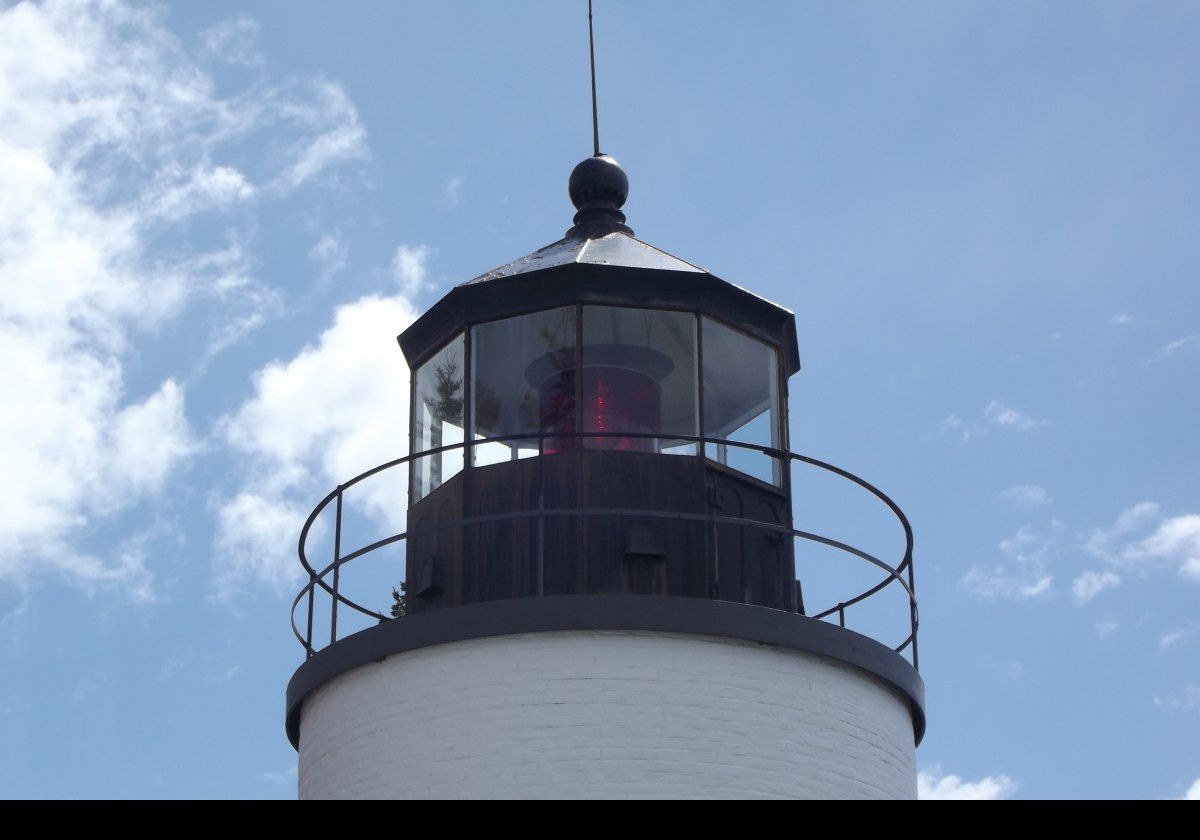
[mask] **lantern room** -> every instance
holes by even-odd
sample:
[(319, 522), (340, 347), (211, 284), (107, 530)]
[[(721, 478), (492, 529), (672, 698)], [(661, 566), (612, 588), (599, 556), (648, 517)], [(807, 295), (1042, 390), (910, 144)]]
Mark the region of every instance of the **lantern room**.
[(769, 532), (711, 523), (713, 512), (790, 528), (786, 406), (787, 378), (799, 368), (793, 315), (783, 309), (635, 238), (622, 213), (629, 181), (614, 159), (597, 155), (575, 167), (568, 189), (578, 213), (564, 239), (455, 288), (398, 338), (412, 369), (410, 502), (407, 574), (411, 612), (494, 599), (553, 594), (633, 593), (718, 598), (796, 611), (800, 607), (789, 540), (772, 540)]

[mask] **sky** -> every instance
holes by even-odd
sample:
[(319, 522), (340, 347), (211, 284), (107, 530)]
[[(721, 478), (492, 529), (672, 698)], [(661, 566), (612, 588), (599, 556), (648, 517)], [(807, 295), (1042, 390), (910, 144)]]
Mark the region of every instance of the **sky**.
[[(303, 656), (288, 627), (288, 607), (301, 582), (294, 543), (307, 512), (341, 480), (406, 452), (408, 370), (393, 337), (452, 286), (560, 238), (570, 223), (566, 176), (591, 150), (584, 3), (221, 2), (162, 4), (58, 1), (0, 5), (0, 575), (0, 787), (8, 797), (294, 798), (297, 759), (283, 732), (284, 687)], [(860, 473), (896, 499), (913, 523), (929, 731), (917, 754), (922, 798), (1200, 798), (1200, 156), (1200, 5), (1184, 2), (643, 3), (597, 0), (601, 144), (630, 174), (629, 222), (641, 238), (795, 311), (803, 368), (791, 381), (791, 448)], [(835, 490), (812, 484), (797, 499), (797, 524), (898, 559), (896, 532)], [(353, 501), (359, 541), (402, 528), (404, 498), (383, 486)]]

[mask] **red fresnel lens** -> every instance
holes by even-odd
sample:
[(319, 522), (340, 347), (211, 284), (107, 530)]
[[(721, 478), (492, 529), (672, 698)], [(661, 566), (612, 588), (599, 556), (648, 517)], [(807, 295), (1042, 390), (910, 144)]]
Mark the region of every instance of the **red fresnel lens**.
[(673, 370), (673, 363), (666, 355), (648, 347), (599, 343), (585, 346), (578, 404), (576, 398), (576, 378), (574, 369), (565, 367), (562, 354), (548, 354), (535, 361), (526, 372), (527, 381), (538, 385), (540, 430), (547, 433), (569, 435), (579, 430), (583, 433), (610, 433), (612, 437), (546, 437), (542, 452), (548, 454), (578, 448), (654, 453), (659, 452), (660, 442), (657, 437), (628, 437), (627, 434), (659, 435), (662, 431), (662, 387), (659, 382)]
[[(646, 434), (658, 434), (661, 430), (661, 385), (645, 374), (630, 369), (599, 366), (584, 368), (582, 396), (583, 402), (582, 429), (586, 432), (630, 432)], [(657, 452), (657, 441), (653, 438), (622, 437), (600, 437), (587, 439), (585, 446), (592, 449), (639, 452)]]
[[(661, 430), (661, 385), (650, 376), (630, 369), (605, 366), (591, 366), (583, 370), (581, 428), (583, 432), (659, 434)], [(554, 375), (544, 382), (539, 390), (541, 428), (548, 432), (573, 433), (576, 427), (574, 381), (573, 371), (567, 370)], [(583, 446), (590, 449), (654, 453), (658, 450), (656, 438), (621, 437), (587, 438), (582, 444), (570, 437), (547, 437), (544, 452), (549, 454)]]

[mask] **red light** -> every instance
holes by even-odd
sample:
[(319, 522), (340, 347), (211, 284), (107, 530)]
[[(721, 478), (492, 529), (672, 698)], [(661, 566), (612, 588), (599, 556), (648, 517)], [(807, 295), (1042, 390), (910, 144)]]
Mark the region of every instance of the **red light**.
[[(603, 366), (584, 367), (582, 387), (582, 419), (581, 428), (583, 432), (625, 432), (656, 434), (661, 432), (661, 385), (650, 376), (627, 368)], [(542, 427), (547, 432), (574, 432), (575, 426), (574, 371), (568, 370), (554, 375), (544, 382), (539, 390), (539, 399)], [(658, 442), (655, 438), (600, 437), (583, 439), (583, 448), (635, 452), (658, 452)], [(545, 453), (551, 453), (578, 447), (577, 440), (569, 438), (546, 438)]]

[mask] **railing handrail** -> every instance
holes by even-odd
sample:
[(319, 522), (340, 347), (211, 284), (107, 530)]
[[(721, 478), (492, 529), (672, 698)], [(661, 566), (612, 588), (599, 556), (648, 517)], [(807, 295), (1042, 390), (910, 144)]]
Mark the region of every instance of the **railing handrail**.
[[(310, 578), (293, 599), (291, 614), (292, 631), (310, 658), (313, 654), (313, 600), (318, 586), (332, 598), (331, 644), (336, 641), (337, 607), (341, 604), (379, 622), (393, 619), (356, 603), (339, 592), (338, 579), (341, 568), (353, 560), (397, 542), (451, 528), (548, 516), (619, 516), (704, 522), (757, 528), (822, 544), (851, 554), (885, 571), (885, 577), (867, 590), (809, 617), (822, 620), (837, 613), (841, 626), (845, 627), (845, 610), (873, 596), (891, 584), (898, 583), (908, 596), (910, 611), (910, 634), (894, 649), (898, 654), (911, 646), (913, 666), (918, 667), (917, 632), (919, 625), (913, 570), (913, 532), (907, 517), (892, 499), (865, 479), (827, 462), (779, 448), (725, 439), (695, 435), (622, 432), (550, 432), (517, 434), (452, 443), (402, 456), (364, 471), (336, 487), (313, 509), (302, 527), (298, 544), (299, 561)], [(484, 444), (517, 441), (538, 441), (538, 457), (544, 457), (544, 445), (547, 438), (564, 439), (622, 438), (627, 439), (648, 439), (697, 445), (697, 457), (708, 460), (704, 445), (712, 443), (760, 453), (788, 463), (796, 461), (827, 471), (862, 487), (886, 505), (903, 527), (905, 542), (904, 556), (895, 567), (854, 546), (819, 534), (750, 519), (709, 514), (617, 508), (546, 508), (469, 517), (416, 529), (408, 529), (341, 555), (342, 500), (346, 490), (379, 473), (425, 458), (457, 450), (464, 451), (464, 469), (469, 460), (465, 450)], [(311, 528), (328, 506), (337, 502), (334, 559), (322, 569), (313, 568), (307, 557), (306, 544)], [(306, 636), (296, 625), (295, 611), (307, 595), (309, 603)], [(325, 579), (332, 571), (334, 580), (332, 587)]]

